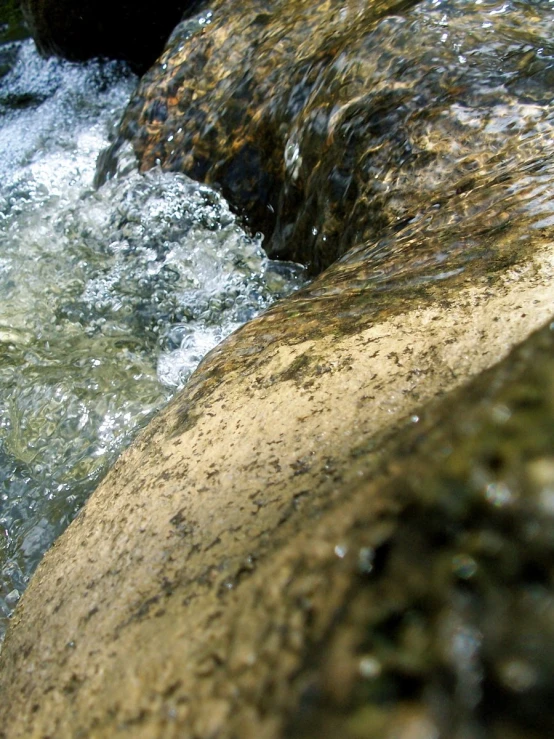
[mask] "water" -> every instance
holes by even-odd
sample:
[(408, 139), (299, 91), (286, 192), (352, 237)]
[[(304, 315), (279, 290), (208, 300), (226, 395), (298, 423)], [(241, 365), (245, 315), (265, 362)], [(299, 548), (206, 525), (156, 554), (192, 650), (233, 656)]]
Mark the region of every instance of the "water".
[[(500, 230), (521, 217), (515, 206), (526, 198), (530, 217), (537, 216), (530, 235), (554, 225), (552, 191), (554, 53), (552, 3), (548, 0), (427, 0), (412, 2), (350, 0), (337, 4), (314, 0), (275, 0), (278, 10), (272, 14), (254, 0), (264, 31), (250, 21), (252, 6), (236, 5), (231, 13), (221, 0), (213, 0), (209, 17), (205, 12), (175, 30), (175, 42), (141, 82), (125, 120), (123, 135), (132, 139), (146, 167), (159, 160), (166, 169), (193, 172), (224, 185), (266, 235), (270, 252), (308, 263), (314, 275), (355, 246), (362, 248), (361, 259), (397, 252), (397, 231), (409, 222), (412, 236), (403, 240), (411, 257), (406, 270), (410, 274), (418, 251), (438, 278), (451, 272), (450, 255), (457, 251), (457, 269), (462, 269), (470, 259), (483, 257), (485, 238), (474, 238), (486, 228)], [(285, 166), (275, 166), (277, 151)], [(457, 235), (459, 222), (468, 232)], [(200, 75), (206, 84), (193, 83)], [(389, 243), (376, 241), (390, 235)]]
[(181, 387), (205, 353), (238, 326), (296, 287), (302, 276), (297, 266), (268, 261), (257, 238), (246, 236), (223, 199), (209, 188), (195, 184), (184, 176), (155, 171), (139, 176), (131, 156), (122, 159), (119, 175), (96, 191), (93, 186), (97, 157), (105, 147), (137, 81), (120, 63), (92, 63), (82, 66), (39, 58), (31, 41), (2, 48), (9, 70), (0, 80), (0, 394), (0, 641), (8, 618), (45, 550), (69, 523), (119, 453), (150, 418)]

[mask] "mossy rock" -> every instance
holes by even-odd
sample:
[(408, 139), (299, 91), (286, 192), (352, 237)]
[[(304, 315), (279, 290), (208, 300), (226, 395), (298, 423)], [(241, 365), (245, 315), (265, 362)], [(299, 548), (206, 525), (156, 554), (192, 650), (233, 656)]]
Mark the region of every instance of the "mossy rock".
[(29, 34), (24, 22), (19, 0), (3, 0), (0, 6), (0, 44), (4, 44), (7, 42), (19, 40), (26, 38)]

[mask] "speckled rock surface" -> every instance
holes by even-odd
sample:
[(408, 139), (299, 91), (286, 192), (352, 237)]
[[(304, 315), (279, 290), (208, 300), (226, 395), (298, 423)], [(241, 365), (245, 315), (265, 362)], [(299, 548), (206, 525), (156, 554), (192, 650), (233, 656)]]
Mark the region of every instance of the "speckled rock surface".
[(194, 5), (194, 0), (165, 0), (155, 6), (144, 0), (133, 2), (126, 0), (82, 0), (20, 0), (31, 33), (41, 53), (48, 55), (57, 55), (77, 62), (99, 56), (127, 60), (138, 70), (146, 70), (161, 52), (168, 37), (187, 9)]
[[(496, 276), (474, 271), (409, 294), (401, 279), (392, 302), (368, 280), (364, 291), (355, 279), (349, 286), (341, 263), (301, 292), (241, 329), (207, 357), (185, 390), (121, 458), (71, 526), (46, 555), (16, 611), (0, 659), (0, 725), (5, 737), (282, 737), (293, 731), (316, 737), (321, 734), (317, 708), (322, 700), (334, 723), (353, 736), (386, 736), (399, 721), (418, 722), (479, 721), (479, 667), (457, 665), (450, 636), (466, 606), (451, 602), (450, 587), (465, 579), (447, 568), (455, 555), (471, 569), (480, 549), (458, 533), (465, 525), (478, 538), (496, 499), (482, 502), (484, 521), (473, 517), (472, 495), (482, 498), (482, 485), (494, 484), (489, 467), (482, 478), (467, 479), (469, 500), (461, 512), (447, 500), (444, 513), (431, 489), (407, 486), (416, 467), (401, 467), (417, 438), (401, 449), (396, 484), (376, 480), (395, 444), (394, 434), (420, 417), (425, 405), (493, 364), (551, 315), (554, 256), (549, 240), (535, 244), (535, 255)], [(374, 585), (359, 581), (353, 563), (360, 549), (382, 546), (398, 531), (398, 557), (408, 558), (406, 571), (394, 555), (382, 610), (368, 606), (367, 624), (392, 640), (391, 650), (370, 638), (360, 646), (368, 671), (384, 672), (365, 711), (366, 682), (358, 691), (355, 672), (367, 601)], [(428, 506), (436, 506), (447, 536), (428, 544), (441, 563), (435, 576), (422, 541), (410, 542)], [(522, 538), (511, 555), (523, 592), (497, 604), (497, 590), (492, 589), (490, 611), (525, 608), (526, 567), (519, 561), (528, 541)], [(541, 669), (515, 643), (505, 653), (508, 682), (514, 660), (516, 677)], [(461, 437), (473, 426), (461, 413), (469, 399), (445, 400), (445, 434), (459, 414)], [(440, 630), (444, 620), (445, 642), (427, 668), (420, 651)], [(453, 442), (423, 456), (423, 474), (433, 476), (433, 459), (453, 450)], [(469, 615), (468, 638), (476, 638), (484, 617)], [(439, 582), (444, 568), (444, 593), (430, 593), (430, 573)], [(546, 450), (539, 451), (536, 476), (548, 473)], [(500, 501), (512, 482), (499, 476), (497, 492)], [(415, 654), (395, 656), (398, 641), (405, 641)], [(482, 650), (495, 650), (494, 636), (487, 633)], [(443, 662), (450, 671), (441, 694)], [(496, 374), (482, 382), (494, 392)]]
[(0, 658), (0, 737), (167, 737), (277, 739), (281, 737), (537, 739), (551, 736), (552, 664), (552, 474), (553, 375), (552, 332), (547, 326), (505, 361), (505, 357), (554, 316), (553, 124), (544, 66), (551, 11), (545, 4), (487, 4), (487, 26), (481, 8), (468, 3), (403, 5), (297, 1), (224, 8), (220, 3), (179, 28), (166, 53), (141, 85), (121, 130), (132, 141), (145, 169), (158, 163), (220, 184), (277, 252), (308, 262), (314, 273), (341, 257), (304, 289), (239, 330), (205, 359), (184, 390), (124, 454), (68, 530), (47, 554), (18, 606)]

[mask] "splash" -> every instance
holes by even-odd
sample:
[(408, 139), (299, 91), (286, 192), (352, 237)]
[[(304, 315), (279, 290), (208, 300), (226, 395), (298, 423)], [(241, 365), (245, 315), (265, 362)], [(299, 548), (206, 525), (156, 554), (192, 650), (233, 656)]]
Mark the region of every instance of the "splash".
[(125, 171), (96, 191), (93, 187), (96, 162), (135, 84), (135, 78), (120, 64), (91, 63), (81, 66), (38, 58), (30, 42), (12, 46), (13, 66), (0, 83), (0, 356), (0, 633), (46, 548), (67, 526), (116, 457), (154, 413), (181, 387), (204, 355), (226, 335), (298, 285), (302, 274), (295, 265), (279, 265), (267, 259), (259, 239), (247, 236), (221, 196), (181, 175), (154, 171), (141, 176), (127, 159)]

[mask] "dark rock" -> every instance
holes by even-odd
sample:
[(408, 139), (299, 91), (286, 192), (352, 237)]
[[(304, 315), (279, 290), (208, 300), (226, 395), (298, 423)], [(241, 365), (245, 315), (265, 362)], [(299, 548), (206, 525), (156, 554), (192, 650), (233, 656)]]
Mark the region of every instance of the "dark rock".
[[(0, 6), (0, 44), (7, 42), (19, 40), (28, 37), (28, 31), (24, 22), (19, 0), (4, 0)], [(0, 75), (3, 65), (3, 59), (0, 62)]]
[(75, 61), (81, 61), (94, 57), (103, 57), (126, 60), (138, 70), (143, 70), (150, 66), (162, 50), (171, 31), (181, 18), (183, 13), (195, 5), (195, 0), (167, 0), (154, 6), (150, 2), (122, 0), (111, 2), (107, 0), (85, 0), (81, 2), (74, 0), (22, 0), (22, 6), (30, 30), (40, 52), (46, 55), (56, 55)]

